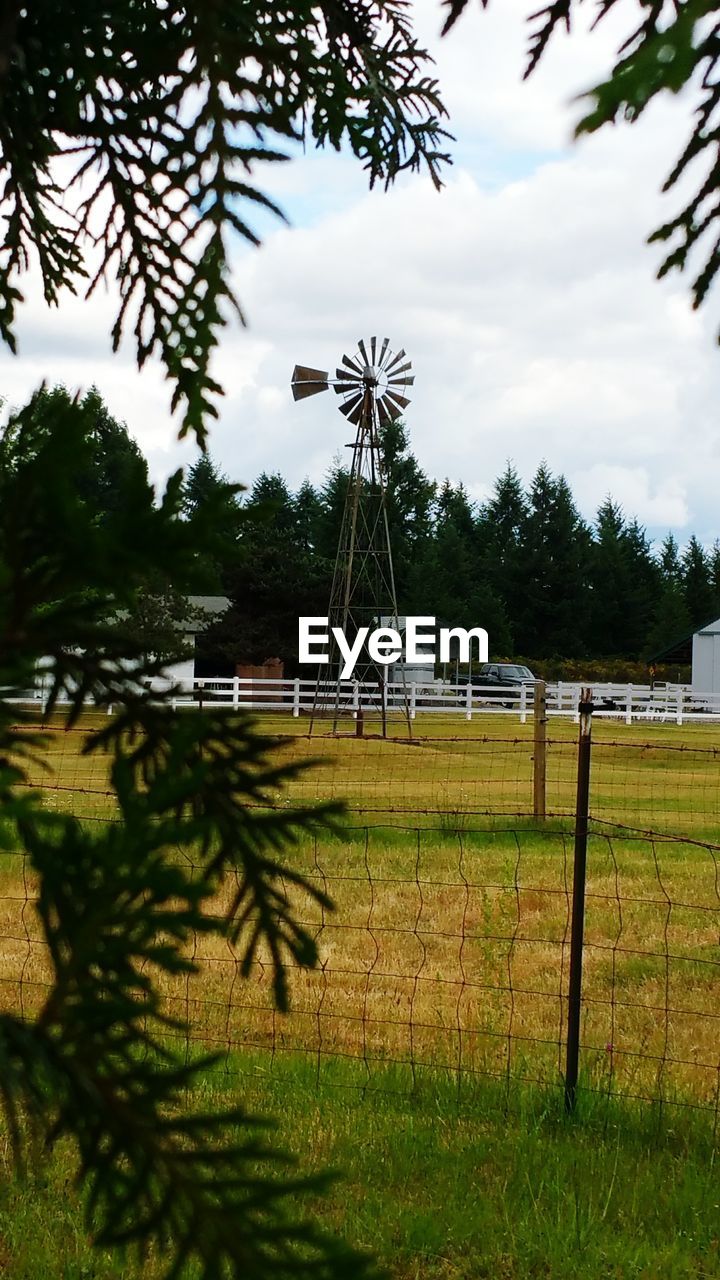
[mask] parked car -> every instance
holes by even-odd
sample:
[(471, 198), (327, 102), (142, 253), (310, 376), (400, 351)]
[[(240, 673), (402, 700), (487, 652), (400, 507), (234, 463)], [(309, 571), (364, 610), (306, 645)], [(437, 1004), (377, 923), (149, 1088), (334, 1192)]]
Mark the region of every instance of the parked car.
[[(528, 685), (527, 703), (532, 703), (534, 688), (533, 683), (536, 678), (525, 665), (506, 663), (487, 663), (472, 671), (472, 675), (463, 674), (458, 676), (458, 683), (463, 684), (472, 683), (473, 687), (482, 687), (481, 701), (503, 701), (502, 690), (518, 691), (524, 685)], [(504, 704), (510, 708), (516, 705), (517, 700), (515, 696)], [(497, 694), (490, 692), (495, 689), (499, 690)]]
[(524, 665), (504, 663), (490, 663), (481, 665), (477, 673), (473, 673), (473, 684), (488, 687), (518, 688), (524, 684), (534, 682), (536, 678), (530, 670)]
[[(525, 665), (506, 663), (488, 663), (482, 665), (473, 677), (473, 685), (483, 688), (482, 700), (503, 702), (506, 707), (511, 708), (517, 706), (517, 696), (522, 686), (528, 685), (526, 702), (531, 705), (533, 698), (535, 676)], [(512, 691), (514, 696), (507, 702), (503, 699), (502, 690)], [(497, 687), (498, 694), (490, 692)]]

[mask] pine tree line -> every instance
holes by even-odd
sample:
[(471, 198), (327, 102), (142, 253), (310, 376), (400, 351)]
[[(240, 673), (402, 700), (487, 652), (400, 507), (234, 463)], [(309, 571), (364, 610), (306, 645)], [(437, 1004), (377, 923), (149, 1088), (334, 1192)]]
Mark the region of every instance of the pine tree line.
[[(708, 552), (693, 535), (682, 549), (670, 532), (657, 550), (643, 527), (608, 496), (591, 524), (580, 516), (567, 481), (541, 463), (527, 489), (509, 463), (484, 504), (473, 503), (463, 485), (429, 480), (410, 450), (407, 432), (401, 422), (385, 427), (382, 438), (388, 489), (388, 512), (400, 613), (435, 615), (439, 624), (487, 627), (494, 657), (643, 659), (720, 611), (720, 540)], [(280, 473), (262, 473), (248, 492), (228, 506), (225, 544), (219, 560), (207, 567), (209, 588), (226, 591), (234, 604), (205, 651), (210, 661), (261, 661), (270, 656), (281, 656), (291, 671), (297, 650), (297, 615), (326, 613), (347, 479), (347, 470), (337, 459), (319, 488), (306, 481), (293, 493)], [(194, 512), (224, 479), (209, 456), (204, 455), (187, 475), (186, 506)]]

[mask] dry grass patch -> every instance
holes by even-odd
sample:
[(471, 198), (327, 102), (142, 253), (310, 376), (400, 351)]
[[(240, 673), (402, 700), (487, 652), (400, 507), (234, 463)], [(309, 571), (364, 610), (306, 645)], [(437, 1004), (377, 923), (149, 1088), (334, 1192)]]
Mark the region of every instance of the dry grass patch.
[[(413, 1071), (426, 1067), (557, 1081), (563, 1071), (570, 930), (571, 839), (563, 831), (461, 832), (454, 838), (432, 830), (409, 832), (385, 828), (307, 841), (297, 850), (295, 864), (332, 897), (336, 910), (325, 912), (307, 895), (294, 894), (296, 912), (317, 939), (321, 966), (313, 972), (292, 971), (292, 1011), (282, 1018), (273, 1009), (270, 957), (261, 953), (248, 981), (240, 976), (241, 947), (216, 936), (198, 936), (191, 948), (199, 973), (160, 980), (168, 1010), (188, 1019), (193, 1040), (227, 1053), (254, 1047), (273, 1054), (301, 1051), (321, 1065), (332, 1054), (357, 1060), (367, 1080), (393, 1060)], [(591, 837), (588, 873), (582, 1060), (586, 1081), (596, 1088), (653, 1097), (677, 1095), (713, 1108), (717, 1105), (720, 1058), (720, 904), (713, 855), (699, 845), (600, 837)], [(0, 998), (3, 1007), (30, 1016), (42, 999), (51, 975), (33, 904), (32, 878), (18, 870), (5, 872), (0, 885)], [(230, 877), (212, 905), (213, 912), (226, 912), (236, 883)]]

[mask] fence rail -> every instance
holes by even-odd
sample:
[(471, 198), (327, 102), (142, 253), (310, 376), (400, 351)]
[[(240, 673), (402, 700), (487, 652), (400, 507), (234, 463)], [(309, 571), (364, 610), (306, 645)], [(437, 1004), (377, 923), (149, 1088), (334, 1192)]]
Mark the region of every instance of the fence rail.
[[(336, 706), (349, 719), (377, 714), (379, 697), (390, 715), (409, 715), (411, 719), (436, 714), (469, 720), (487, 715), (517, 718), (523, 725), (533, 713), (535, 685), (529, 682), (518, 687), (443, 682), (389, 681), (381, 686), (348, 681), (318, 683), (313, 679), (286, 679), (246, 677), (222, 678), (199, 678), (178, 684), (173, 703), (175, 707), (196, 707), (213, 702), (240, 709), (286, 714), (295, 718), (311, 715), (334, 714)], [(595, 717), (630, 723), (645, 722), (676, 723), (711, 722), (720, 716), (720, 693), (693, 691), (689, 685), (669, 684), (642, 685), (606, 682), (594, 684)], [(544, 684), (548, 717), (569, 718), (577, 722), (581, 683), (558, 682)], [(47, 691), (40, 679), (36, 687), (9, 702), (43, 704)], [(169, 681), (157, 682), (156, 688), (168, 689)]]

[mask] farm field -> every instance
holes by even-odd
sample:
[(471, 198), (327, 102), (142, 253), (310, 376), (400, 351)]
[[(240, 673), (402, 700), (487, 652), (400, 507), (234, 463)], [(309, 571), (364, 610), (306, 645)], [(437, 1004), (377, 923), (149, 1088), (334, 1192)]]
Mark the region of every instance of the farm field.
[[(531, 718), (524, 726), (513, 716), (487, 715), (468, 722), (460, 717), (418, 716), (410, 742), (400, 723), (390, 727), (394, 735), (384, 742), (369, 724), (366, 738), (355, 740), (351, 721), (346, 735), (332, 736), (321, 727), (315, 736), (308, 735), (308, 721), (269, 715), (257, 720), (260, 729), (280, 741), (283, 759), (316, 763), (284, 793), (283, 801), (307, 803), (340, 798), (357, 814), (404, 814), (414, 822), (437, 825), (437, 815), (532, 814), (533, 728)], [(594, 719), (591, 812), (597, 820), (720, 842), (720, 728), (712, 724), (647, 724), (626, 726), (621, 720)], [(47, 771), (37, 769), (33, 780), (47, 791), (48, 801), (84, 816), (104, 816), (110, 812), (106, 758), (100, 753), (82, 756), (79, 733), (64, 733), (57, 723), (47, 728)], [(547, 813), (567, 817), (574, 813), (577, 726), (565, 718), (553, 718), (548, 725), (547, 766)], [(104, 716), (87, 717), (87, 726), (102, 728)]]
[[(336, 830), (299, 841), (293, 864), (334, 900), (334, 912), (323, 912), (309, 900), (297, 900), (297, 912), (318, 939), (323, 968), (293, 975), (293, 1011), (280, 1020), (271, 1008), (269, 970), (262, 957), (249, 984), (238, 978), (238, 955), (225, 941), (197, 941), (203, 975), (167, 987), (169, 1007), (188, 1013), (197, 1039), (229, 1052), (248, 1047), (314, 1057), (318, 1072), (338, 1054), (350, 1059), (361, 1087), (390, 1060), (396, 1063), (410, 1091), (416, 1068), (427, 1067), (504, 1078), (557, 1082), (563, 1072), (571, 911), (576, 726), (554, 722), (548, 769), (548, 809), (561, 815), (539, 825), (526, 815), (532, 795), (532, 725), (513, 725), (517, 737), (492, 740), (484, 726), (433, 719), (434, 739), (407, 742), (293, 737), (286, 754), (295, 760), (324, 755), (324, 762), (300, 776), (285, 799), (305, 802), (347, 796), (351, 809)], [(706, 727), (649, 726), (645, 743), (636, 746), (636, 729), (599, 721), (593, 755), (586, 906), (582, 1064), (588, 1088), (650, 1098), (679, 1096), (719, 1112), (720, 995), (718, 824), (720, 761)], [(0, 906), (0, 979), (7, 1001), (40, 1002), (47, 981), (46, 954), (28, 902), (35, 892), (27, 869), (12, 857), (5, 859)], [(104, 755), (81, 756), (78, 734), (49, 731), (45, 800), (91, 821), (113, 817)]]
[[(258, 1110), (282, 1110), (293, 1147), (304, 1163), (342, 1166), (349, 1176), (316, 1211), (359, 1244), (377, 1248), (398, 1280), (493, 1276), (720, 1276), (713, 1166), (720, 1111), (720, 839), (720, 760), (715, 731), (702, 726), (595, 724), (587, 889), (579, 1115), (570, 1124), (561, 1117), (571, 909), (576, 725), (554, 720), (548, 728), (548, 820), (540, 826), (531, 819), (533, 726), (501, 719), (416, 723), (419, 741), (289, 736), (287, 720), (265, 719), (267, 733), (286, 732), (289, 759), (325, 758), (284, 797), (291, 802), (346, 797), (351, 809), (336, 831), (301, 840), (292, 861), (334, 899), (332, 914), (298, 896), (297, 911), (317, 937), (323, 967), (291, 975), (292, 1012), (281, 1018), (271, 1008), (268, 957), (261, 957), (248, 983), (239, 978), (239, 954), (225, 942), (197, 940), (198, 975), (165, 983), (168, 1010), (188, 1015), (195, 1046), (221, 1055), (202, 1092), (245, 1099)], [(10, 852), (0, 865), (0, 995), (4, 1008), (32, 1013), (44, 998), (50, 970), (31, 902), (36, 888), (23, 861)], [(105, 756), (79, 754), (79, 736), (49, 728), (45, 799), (90, 821), (113, 820)], [(45, 1214), (47, 1252), (65, 1260), (47, 1275), (117, 1275), (117, 1269), (82, 1271), (87, 1239), (75, 1228), (62, 1248), (57, 1238), (70, 1209)], [(46, 1173), (43, 1195), (51, 1202), (65, 1166), (60, 1152)], [(26, 1202), (15, 1186), (6, 1190), (6, 1205)]]
[[(292, 864), (334, 900), (333, 913), (297, 897), (297, 913), (317, 939), (322, 968), (292, 972), (292, 1012), (280, 1018), (272, 1007), (269, 958), (261, 954), (248, 983), (239, 978), (241, 950), (218, 938), (197, 938), (193, 948), (200, 974), (164, 981), (168, 1011), (188, 1016), (195, 1042), (226, 1054), (251, 1047), (273, 1058), (296, 1053), (312, 1061), (320, 1079), (338, 1055), (348, 1060), (354, 1087), (365, 1090), (391, 1062), (404, 1092), (412, 1094), (418, 1069), (556, 1085), (564, 1069), (571, 902), (572, 842), (567, 833), (552, 829), (541, 835), (517, 824), (512, 830), (471, 829), (455, 833), (402, 827), (358, 827), (300, 844)], [(720, 1114), (718, 1043), (720, 1012), (719, 901), (716, 858), (700, 845), (600, 836), (591, 837), (588, 862), (581, 1064), (585, 1087), (596, 1092), (683, 1101), (708, 1107), (711, 1126)], [(30, 1014), (42, 1004), (49, 980), (48, 956), (31, 903), (36, 890), (29, 870), (6, 858), (0, 902), (0, 986), (4, 1007)], [(222, 912), (234, 884), (215, 903)]]

